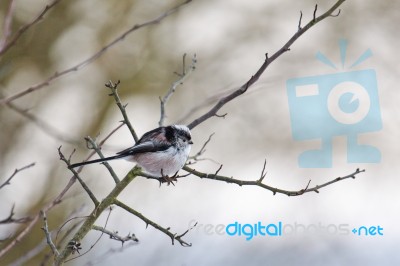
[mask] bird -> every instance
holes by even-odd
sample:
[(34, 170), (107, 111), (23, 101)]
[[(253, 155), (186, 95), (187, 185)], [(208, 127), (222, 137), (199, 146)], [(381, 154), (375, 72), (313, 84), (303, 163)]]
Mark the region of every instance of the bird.
[[(108, 161), (122, 158), (137, 163), (143, 170), (145, 172), (157, 178), (162, 178), (176, 176), (179, 170), (183, 167), (187, 160), (193, 143), (191, 137), (190, 129), (184, 125), (171, 125), (167, 126), (162, 126), (147, 132), (137, 141), (135, 145), (119, 152), (113, 156), (72, 164), (68, 167), (71, 169), (84, 165)], [(166, 180), (169, 182), (168, 178)]]

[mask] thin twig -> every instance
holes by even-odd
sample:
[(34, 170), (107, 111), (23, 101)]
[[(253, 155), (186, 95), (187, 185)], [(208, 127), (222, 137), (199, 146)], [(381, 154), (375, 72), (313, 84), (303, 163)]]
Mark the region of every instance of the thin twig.
[(193, 56), (191, 65), (187, 68), (185, 68), (185, 60), (186, 54), (184, 54), (183, 57), (183, 69), (181, 74), (178, 73), (179, 79), (174, 82), (173, 83), (162, 99), (160, 96), (160, 115), (159, 126), (163, 126), (165, 121), (166, 115), (165, 107), (168, 102), (170, 98), (175, 92), (178, 86), (183, 84), (184, 80), (195, 70), (197, 61), (196, 54)]
[(33, 26), (43, 19), (44, 15), (52, 8), (62, 0), (55, 0), (50, 4), (46, 5), (44, 9), (40, 12), (38, 16), (37, 16), (30, 22), (19, 28), (19, 29), (10, 40), (3, 40), (3, 45), (0, 46), (0, 56), (1, 56), (16, 43), (19, 38), (28, 30)]
[(108, 230), (105, 228), (99, 226), (93, 225), (91, 229), (99, 231), (110, 236), (110, 239), (116, 240), (121, 242), (121, 243), (123, 246), (125, 242), (130, 241), (138, 242), (139, 241), (134, 234), (129, 233), (126, 237), (119, 236), (117, 230), (116, 232), (112, 232)]
[[(56, 72), (44, 81), (36, 85), (32, 86), (6, 98), (0, 100), (0, 104), (6, 104), (17, 99), (22, 97), (28, 94), (41, 89), (47, 86), (60, 77), (72, 72), (77, 71), (93, 62), (101, 56), (110, 48), (116, 44), (123, 40), (131, 33), (139, 29), (147, 26), (154, 25), (160, 23), (164, 19), (174, 13), (180, 8), (193, 0), (186, 0), (185, 2), (181, 3), (157, 17), (141, 24), (136, 24), (105, 46), (98, 51), (94, 54), (85, 60), (71, 67), (66, 69), (59, 72)], [(56, 0), (55, 2), (61, 1), (60, 0)]]
[[(6, 254), (18, 243), (22, 242), (23, 238), (30, 232), (31, 232), (34, 227), (38, 221), (40, 217), (40, 211), (31, 217), (31, 221), (13, 240), (0, 250), (0, 258)], [(76, 177), (73, 175), (70, 179), (68, 183), (56, 197), (41, 210), (47, 212), (53, 208), (57, 205), (61, 203), (63, 198), (76, 181)], [(117, 131), (124, 125), (120, 124), (105, 137), (98, 145), (101, 146)], [(87, 160), (91, 158), (95, 153), (94, 151), (88, 155)], [(83, 165), (77, 171), (79, 174), (84, 166)]]
[(13, 204), (13, 206), (11, 208), (10, 213), (8, 217), (2, 220), (0, 220), (0, 224), (20, 223), (26, 223), (32, 220), (32, 217), (30, 216), (25, 217), (16, 219), (14, 218), (13, 217), (15, 213), (14, 212), (15, 204)]
[(136, 177), (141, 174), (141, 168), (135, 166), (132, 170), (128, 172), (124, 178), (117, 184), (115, 186), (112, 190), (100, 203), (90, 214), (83, 224), (74, 235), (67, 246), (63, 248), (60, 252), (60, 256), (57, 257), (55, 263), (60, 264), (64, 263), (71, 253), (77, 250), (80, 246), (80, 242), (92, 228), (92, 227), (101, 214), (108, 208), (113, 204), (113, 202), (118, 196)]
[(177, 235), (168, 230), (170, 229), (169, 228), (165, 228), (152, 221), (146, 217), (142, 215), (142, 214), (123, 203), (116, 199), (115, 198), (114, 203), (114, 204), (118, 206), (142, 220), (146, 224), (146, 228), (150, 225), (156, 229), (162, 232), (171, 238), (172, 244), (173, 246), (174, 244), (174, 240), (177, 240), (182, 246), (189, 247), (193, 245), (190, 243), (185, 242), (181, 237), (187, 233), (187, 232), (181, 235)]
[(192, 159), (190, 160), (198, 161), (200, 156), (204, 154), (206, 150), (206, 147), (210, 142), (215, 133), (212, 133), (208, 138), (199, 151), (194, 155), (188, 158), (190, 159), (188, 160)]
[(18, 168), (14, 170), (13, 174), (2, 184), (0, 185), (0, 189), (1, 189), (5, 186), (10, 184), (11, 181), (14, 177), (18, 173), (31, 167), (35, 166), (35, 163), (32, 163), (30, 164), (18, 169)]
[(51, 238), (51, 233), (49, 232), (47, 220), (46, 214), (42, 209), (41, 214), (43, 218), (44, 224), (42, 228), (41, 228), (44, 232), (46, 237), (47, 243), (50, 247), (52, 251), (55, 256), (59, 256), (59, 252), (53, 242)]
[(338, 0), (331, 8), (319, 17), (315, 17), (316, 10), (315, 8), (314, 14), (314, 18), (306, 25), (295, 33), (283, 46), (270, 57), (266, 53), (264, 62), (254, 75), (252, 75), (248, 81), (241, 86), (241, 87), (230, 94), (222, 98), (208, 111), (204, 114), (194, 120), (188, 125), (189, 129), (193, 129), (194, 128), (206, 120), (212, 117), (216, 116), (217, 112), (226, 104), (241, 95), (245, 93), (251, 85), (252, 86), (259, 79), (269, 65), (278, 58), (284, 53), (290, 50), (291, 45), (301, 36), (311, 28), (324, 19), (330, 16), (345, 0)]
[(298, 30), (301, 30), (301, 25), (302, 17), (303, 15), (301, 10), (300, 12), (300, 16), (298, 26)]
[(259, 179), (258, 180), (259, 184), (260, 182), (261, 184), (264, 179), (267, 173), (266, 169), (266, 165), (267, 161), (265, 158), (263, 168)]
[(14, 6), (15, 1), (14, 0), (10, 0), (9, 3), (8, 9), (6, 15), (4, 19), (3, 26), (3, 32), (2, 36), (0, 40), (0, 51), (2, 51), (8, 40), (12, 30), (12, 21), (14, 8), (15, 4)]
[(231, 177), (222, 176), (217, 174), (208, 174), (200, 172), (185, 166), (183, 169), (198, 177), (203, 178), (211, 179), (236, 184), (240, 186), (257, 186), (267, 190), (271, 191), (274, 195), (278, 193), (280, 194), (284, 194), (288, 196), (299, 196), (309, 192), (314, 192), (319, 193), (319, 189), (349, 178), (355, 179), (356, 175), (366, 171), (364, 170), (356, 169), (356, 171), (348, 175), (341, 177), (339, 177), (325, 183), (309, 188), (308, 187), (310, 183), (303, 189), (297, 191), (293, 191), (285, 190), (273, 187), (260, 182), (260, 179), (253, 181), (242, 180)]
[(118, 94), (117, 88), (120, 83), (119, 79), (118, 81), (114, 83), (110, 80), (109, 82), (104, 85), (110, 89), (112, 93), (109, 95), (114, 97), (115, 101), (121, 112), (124, 118), (123, 123), (126, 124), (131, 134), (135, 141), (136, 143), (139, 139), (132, 125), (131, 124), (125, 109), (127, 105), (123, 105)]
[[(83, 253), (78, 255), (78, 256), (72, 258), (65, 261), (66, 262), (73, 260), (85, 255), (86, 254), (92, 250), (97, 244), (100, 240), (104, 234), (103, 230), (100, 235), (93, 244), (92, 244), (88, 250)], [(105, 223), (104, 228), (106, 228), (112, 211), (112, 207), (110, 205), (109, 210)]]
[[(99, 157), (103, 159), (105, 158), (100, 148), (93, 139), (89, 136), (84, 139), (91, 144), (92, 149), (94, 149), (99, 156)], [(104, 161), (103, 164), (107, 169), (114, 180), (114, 181), (116, 184), (120, 182), (119, 178), (118, 177), (111, 166), (107, 161)]]
[(65, 158), (65, 157), (61, 151), (61, 145), (58, 149), (60, 160), (64, 161), (68, 167), (68, 168), (74, 175), (81, 185), (91, 199), (95, 206), (97, 206), (99, 205), (99, 201), (98, 201), (93, 193), (83, 180), (79, 175), (79, 173), (74, 169), (69, 167), (71, 165), (69, 160)]

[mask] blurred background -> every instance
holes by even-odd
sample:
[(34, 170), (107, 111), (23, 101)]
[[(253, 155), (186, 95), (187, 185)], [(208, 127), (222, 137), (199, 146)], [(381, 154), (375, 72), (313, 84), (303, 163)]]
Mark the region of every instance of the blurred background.
[[(179, 234), (185, 232), (195, 220), (200, 225), (183, 238), (194, 245), (189, 248), (173, 245), (168, 237), (121, 209), (113, 208), (106, 228), (123, 236), (133, 232), (140, 242), (120, 250), (122, 244), (104, 236), (89, 254), (68, 263), (72, 265), (270, 265), (360, 265), (392, 265), (400, 262), (396, 245), (400, 241), (398, 180), (400, 151), (396, 144), (399, 137), (399, 94), (393, 91), (398, 85), (398, 30), (400, 3), (395, 1), (369, 1), (353, 0), (343, 3), (339, 17), (326, 19), (310, 30), (292, 45), (291, 49), (272, 64), (257, 83), (244, 95), (225, 105), (219, 113), (228, 113), (225, 118), (211, 118), (194, 129), (192, 154), (196, 153), (211, 134), (215, 133), (203, 157), (213, 159), (199, 162), (194, 168), (203, 172), (214, 173), (223, 164), (220, 174), (246, 180), (258, 180), (265, 159), (267, 160), (265, 184), (283, 189), (296, 190), (304, 188), (311, 179), (311, 186), (351, 173), (357, 168), (367, 170), (355, 179), (349, 179), (321, 189), (319, 193), (310, 193), (297, 197), (288, 197), (255, 187), (244, 187), (191, 176), (180, 179), (175, 186), (160, 185), (157, 181), (138, 178), (120, 195), (119, 199), (149, 218)], [(16, 169), (35, 162), (35, 166), (17, 174), (10, 184), (0, 190), (0, 219), (6, 218), (15, 203), (15, 219), (37, 213), (43, 205), (54, 199), (70, 180), (71, 174), (58, 155), (58, 146), (67, 156), (76, 148), (72, 162), (82, 161), (89, 154), (83, 137), (91, 136), (101, 140), (117, 127), (122, 117), (104, 84), (109, 80), (121, 80), (119, 91), (133, 125), (139, 135), (158, 126), (160, 111), (159, 97), (164, 95), (182, 70), (182, 56), (186, 53), (186, 65), (196, 53), (196, 69), (178, 89), (167, 105), (167, 123), (189, 123), (213, 105), (215, 96), (238, 87), (248, 80), (263, 62), (265, 53), (273, 54), (297, 31), (300, 9), (303, 13), (303, 26), (312, 18), (314, 6), (318, 2), (318, 15), (325, 11), (336, 1), (284, 1), (194, 0), (158, 24), (146, 27), (132, 33), (103, 53), (101, 57), (82, 68), (55, 80), (43, 88), (16, 100), (11, 103), (35, 118), (31, 120), (5, 105), (0, 105), (0, 183), (4, 182)], [(351, 64), (368, 48), (374, 55), (354, 70), (372, 69), (376, 71), (383, 130), (360, 135), (360, 142), (375, 145), (382, 153), (381, 163), (372, 164), (348, 164), (346, 157), (346, 137), (334, 137), (333, 142), (333, 168), (307, 169), (298, 167), (298, 154), (319, 145), (318, 140), (301, 142), (292, 139), (286, 82), (290, 78), (338, 73), (349, 69), (333, 69), (316, 60), (315, 56), (318, 51), (340, 66), (339, 39), (348, 40), (347, 58)], [(0, 98), (7, 97), (44, 81), (54, 74), (84, 61), (134, 25), (154, 19), (181, 1), (125, 1), (62, 0), (45, 15), (42, 21), (31, 28), (0, 59)], [(204, 230), (205, 226), (235, 223), (274, 223), (333, 226), (346, 225), (349, 230), (363, 226), (382, 226), (384, 235), (369, 236), (343, 235), (333, 232), (288, 235), (280, 237), (256, 237), (247, 242), (243, 236), (220, 235)], [(83, 216), (90, 213), (93, 205), (79, 184), (75, 183), (62, 202), (47, 214), (50, 230), (57, 229), (70, 215)], [(80, 174), (100, 200), (113, 189), (113, 180), (102, 165), (90, 165)], [(14, 33), (22, 26), (36, 18), (49, 0), (15, 1), (11, 27)], [(44, 237), (40, 220), (29, 235), (1, 260), (1, 264), (12, 263), (35, 247)], [(103, 147), (103, 154), (110, 155), (134, 144), (127, 128), (123, 127), (110, 138)], [(0, 225), (0, 239), (13, 238), (26, 224)], [(121, 178), (132, 168), (132, 164), (123, 160), (110, 163)], [(93, 230), (82, 242), (83, 250), (89, 248), (101, 234)], [(0, 1), (0, 8), (3, 36), (5, 19), (10, 1)], [(33, 257), (26, 265), (38, 265), (49, 251), (47, 246), (44, 251)], [(96, 224), (103, 227), (107, 216), (105, 212)], [(1, 242), (2, 249), (10, 240)]]

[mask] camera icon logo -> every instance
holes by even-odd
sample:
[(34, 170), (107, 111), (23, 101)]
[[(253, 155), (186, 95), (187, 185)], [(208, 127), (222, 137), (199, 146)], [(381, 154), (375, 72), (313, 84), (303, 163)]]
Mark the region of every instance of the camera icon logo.
[[(347, 163), (379, 163), (381, 159), (381, 153), (376, 147), (358, 144), (358, 134), (378, 131), (382, 129), (376, 74), (373, 69), (356, 71), (342, 72), (324, 75), (288, 79), (287, 84), (287, 90), (293, 139), (300, 141), (316, 139), (321, 139), (321, 148), (317, 150), (308, 150), (299, 155), (299, 166), (303, 168), (327, 168), (332, 167), (332, 139), (336, 136), (347, 136)], [(347, 42), (343, 40), (339, 42), (343, 66), (345, 61)], [(373, 54), (368, 49), (350, 68), (362, 62)], [(337, 69), (335, 65), (319, 52), (316, 57), (324, 63)]]

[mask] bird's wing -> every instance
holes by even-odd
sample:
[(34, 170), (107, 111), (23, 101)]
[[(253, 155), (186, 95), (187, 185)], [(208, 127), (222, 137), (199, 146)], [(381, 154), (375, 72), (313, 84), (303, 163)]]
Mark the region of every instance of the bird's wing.
[(121, 151), (116, 154), (121, 155), (131, 155), (140, 153), (153, 152), (162, 151), (168, 149), (169, 146), (165, 143), (161, 143), (155, 144), (156, 143), (150, 141), (146, 141), (146, 142), (141, 143), (134, 146)]

